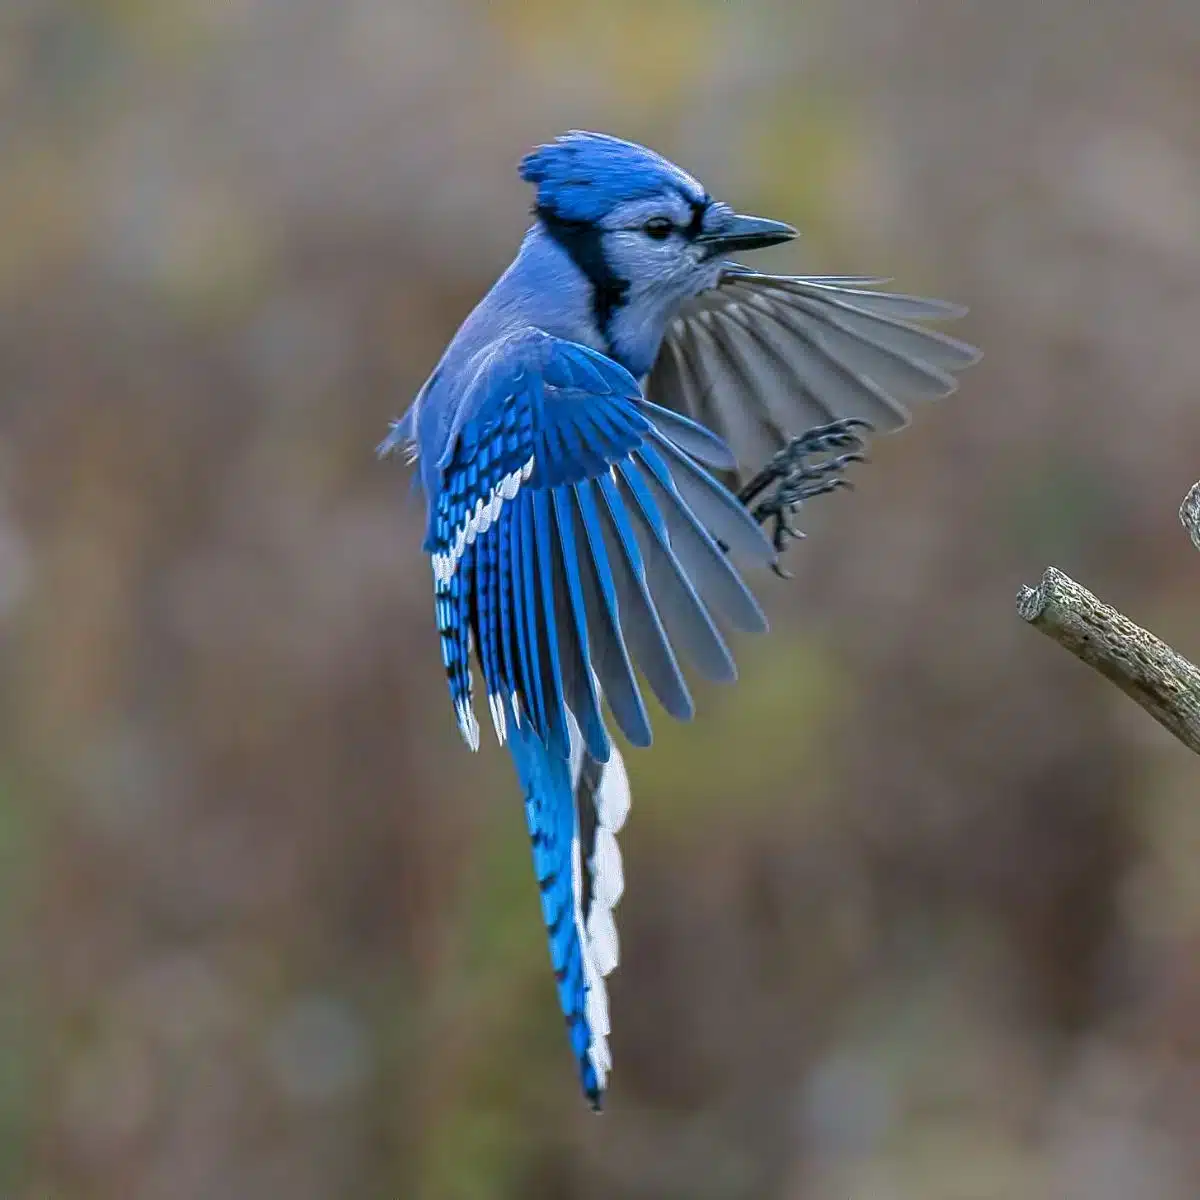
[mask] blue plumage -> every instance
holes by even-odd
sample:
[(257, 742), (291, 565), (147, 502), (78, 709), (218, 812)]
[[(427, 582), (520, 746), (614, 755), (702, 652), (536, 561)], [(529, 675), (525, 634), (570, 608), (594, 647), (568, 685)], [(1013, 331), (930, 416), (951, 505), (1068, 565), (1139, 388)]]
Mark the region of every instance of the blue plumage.
[(533, 851), (534, 869), (549, 941), (551, 961), (571, 1045), (579, 1064), (581, 1084), (585, 1095), (596, 1108), (600, 1107), (608, 1058), (606, 1039), (608, 1030), (606, 1005), (602, 1013), (595, 1000), (589, 1005), (589, 971), (586, 956), (587, 935), (583, 925), (578, 890), (580, 832), (571, 776), (569, 749), (565, 743), (543, 743), (527, 724), (514, 729), (511, 752), (525, 793), (526, 817)]
[(608, 135), (573, 130), (547, 145), (541, 146), (523, 158), (519, 170), (522, 179), (536, 185), (536, 204), (539, 209), (566, 221), (586, 224), (599, 222), (617, 206), (628, 201), (661, 197), (665, 188), (675, 188), (691, 202), (702, 204), (708, 199), (703, 187), (682, 169), (649, 149)]
[(624, 887), (616, 836), (630, 807), (624, 763), (605, 726), (605, 710), (632, 745), (650, 744), (651, 726), (638, 672), (670, 715), (687, 720), (694, 705), (679, 662), (685, 658), (710, 680), (732, 680), (737, 674), (723, 629), (764, 632), (767, 621), (740, 571), (775, 564), (777, 548), (727, 485), (731, 470), (783, 446), (778, 502), (757, 505), (756, 515), (786, 513), (802, 495), (828, 489), (824, 466), (804, 473), (802, 448), (846, 446), (847, 433), (804, 430), (844, 416), (897, 422), (908, 415), (889, 387), (906, 397), (948, 391), (949, 372), (974, 361), (971, 347), (914, 326), (911, 320), (952, 314), (948, 305), (864, 290), (863, 281), (760, 276), (722, 256), (788, 239), (790, 226), (734, 213), (684, 171), (646, 148), (604, 135), (574, 132), (525, 156), (520, 174), (536, 188), (536, 219), (512, 265), (463, 324), (409, 411), (394, 424), (380, 451), (406, 449), (417, 460), (428, 513), (424, 546), (432, 562), (436, 620), (451, 698), (461, 732), (473, 750), (480, 745), (472, 682), (473, 657), (498, 739), (509, 744), (521, 783), (554, 973), (585, 1095), (599, 1108), (610, 1064), (606, 976), (616, 965), (619, 947), (611, 913)]

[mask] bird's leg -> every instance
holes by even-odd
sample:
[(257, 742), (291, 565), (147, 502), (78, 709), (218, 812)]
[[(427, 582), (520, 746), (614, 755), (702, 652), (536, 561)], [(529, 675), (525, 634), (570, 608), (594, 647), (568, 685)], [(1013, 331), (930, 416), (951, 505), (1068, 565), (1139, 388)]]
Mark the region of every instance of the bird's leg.
[[(803, 538), (803, 534), (789, 523), (805, 500), (852, 485), (841, 474), (849, 464), (865, 461), (863, 432), (872, 430), (868, 422), (855, 418), (849, 418), (811, 429), (790, 441), (739, 493), (739, 498), (759, 524), (773, 522), (772, 539), (777, 552), (782, 554), (789, 538)], [(772, 568), (782, 579), (791, 577), (777, 562)]]

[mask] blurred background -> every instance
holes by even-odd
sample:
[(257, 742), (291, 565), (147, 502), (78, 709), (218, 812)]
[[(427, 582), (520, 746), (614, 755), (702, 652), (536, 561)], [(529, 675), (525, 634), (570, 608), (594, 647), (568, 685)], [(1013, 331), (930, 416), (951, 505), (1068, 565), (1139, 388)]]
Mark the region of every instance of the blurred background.
[[(0, 36), (0, 1197), (118, 1200), (541, 1200), (1193, 1200), (1200, 1192), (1200, 764), (1126, 699), (1014, 616), (1014, 593), (1052, 561), (1192, 656), (1200, 652), (1200, 565), (1175, 516), (1200, 467), (1200, 6), (1193, 0), (438, 0), (2, 0)], [(657, 719), (655, 749), (629, 756), (636, 806), (624, 833), (623, 965), (611, 984), (616, 1065), (607, 1114), (595, 1119), (580, 1098), (554, 995), (517, 787), (504, 752), (465, 753), (445, 694), (415, 500), (403, 467), (376, 463), (371, 450), (520, 240), (530, 199), (514, 164), (536, 142), (576, 125), (649, 141), (743, 208), (795, 222), (805, 239), (759, 260), (775, 269), (877, 273), (972, 306), (957, 332), (987, 350), (959, 394), (876, 446), (855, 491), (813, 505), (791, 583), (760, 580), (774, 635), (739, 641), (740, 685), (703, 689), (694, 726)]]

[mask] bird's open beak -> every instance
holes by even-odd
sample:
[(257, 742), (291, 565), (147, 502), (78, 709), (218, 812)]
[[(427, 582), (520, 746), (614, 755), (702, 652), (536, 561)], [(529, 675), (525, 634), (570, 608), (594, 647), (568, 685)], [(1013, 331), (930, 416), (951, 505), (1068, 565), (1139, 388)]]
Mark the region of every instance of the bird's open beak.
[(696, 240), (699, 244), (709, 247), (712, 255), (738, 252), (762, 248), (788, 241), (798, 236), (796, 229), (784, 223), (754, 216), (734, 214), (720, 228), (701, 234)]

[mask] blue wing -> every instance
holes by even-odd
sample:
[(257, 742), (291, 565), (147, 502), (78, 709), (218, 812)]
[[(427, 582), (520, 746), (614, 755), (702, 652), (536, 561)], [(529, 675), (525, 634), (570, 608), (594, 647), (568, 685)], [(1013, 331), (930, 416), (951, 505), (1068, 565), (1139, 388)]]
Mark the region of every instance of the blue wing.
[(426, 546), (432, 557), (437, 621), (450, 690), (460, 728), (472, 749), (480, 743), (472, 699), (471, 656), (477, 658), (497, 736), (509, 740), (522, 785), (552, 963), (585, 1095), (599, 1108), (610, 1061), (605, 976), (617, 964), (618, 946), (611, 910), (620, 894), (622, 874), (615, 836), (628, 808), (628, 788), (619, 753), (610, 743), (601, 714), (602, 698), (631, 743), (650, 743), (650, 722), (634, 671), (639, 667), (668, 712), (685, 719), (693, 711), (676, 650), (713, 679), (732, 679), (735, 669), (717, 622), (756, 632), (767, 622), (734, 564), (772, 562), (773, 547), (734, 497), (703, 468), (733, 466), (728, 450), (699, 424), (648, 403), (627, 371), (590, 349), (529, 329), (502, 340), (484, 354), (462, 395), (431, 503)]
[(772, 546), (735, 498), (701, 464), (727, 469), (733, 462), (722, 442), (688, 419), (650, 404), (625, 369), (586, 347), (529, 328), (500, 341), (483, 356), (462, 397), (457, 424), (440, 463), (441, 489), (432, 501), (426, 547), (432, 556), (438, 625), (454, 708), (464, 737), (474, 749), (480, 742), (469, 669), (472, 652), (479, 662), (494, 726), (503, 742), (509, 718), (529, 720), (541, 741), (566, 744), (566, 710), (577, 718), (589, 754), (606, 762), (610, 746), (599, 707), (603, 696), (623, 733), (637, 746), (651, 741), (649, 718), (634, 671), (639, 667), (667, 711), (684, 718), (693, 711), (678, 661), (681, 653), (709, 678), (730, 680), (736, 673), (719, 625), (755, 632), (766, 629), (763, 613), (739, 574), (738, 565), (766, 565), (774, 558)]

